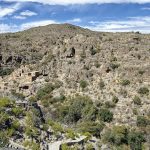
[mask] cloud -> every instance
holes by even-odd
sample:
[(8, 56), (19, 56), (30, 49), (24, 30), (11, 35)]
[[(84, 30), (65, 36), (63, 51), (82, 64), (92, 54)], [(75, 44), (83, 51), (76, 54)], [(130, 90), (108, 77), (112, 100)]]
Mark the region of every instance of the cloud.
[(23, 20), (27, 18), (28, 17), (34, 16), (38, 14), (34, 12), (29, 10), (26, 10), (22, 12), (18, 15), (13, 16), (12, 18), (17, 19)]
[(17, 4), (7, 7), (1, 7), (0, 5), (0, 18), (2, 18), (8, 15), (11, 15), (15, 12), (20, 9), (20, 4), (19, 3), (15, 3)]
[(59, 23), (53, 20), (43, 20), (41, 21), (31, 22), (20, 24), (22, 25), (10, 24), (0, 24), (0, 33), (1, 33), (16, 32), (25, 30), (29, 29), (33, 27), (44, 26), (51, 24), (57, 24)]
[(44, 26), (51, 24), (55, 24), (59, 23), (53, 20), (44, 20), (42, 21), (38, 21), (34, 22), (24, 23), (20, 26), (20, 30), (25, 30), (33, 27)]
[(34, 12), (29, 10), (27, 10), (20, 13), (21, 16), (34, 16), (38, 14)]
[(67, 20), (66, 22), (71, 23), (80, 23), (81, 21), (81, 19), (79, 18), (75, 18), (71, 20)]
[(6, 1), (13, 2), (11, 1), (24, 2), (36, 2), (44, 4), (56, 5), (55, 4), (61, 5), (76, 4), (87, 4), (87, 3), (91, 4), (96, 3), (100, 4), (105, 3), (149, 3), (150, 1), (150, 0), (4, 0)]
[(149, 27), (150, 21), (150, 16), (140, 17), (141, 16), (137, 17), (129, 17), (123, 21), (122, 20), (118, 21), (112, 20), (113, 21), (98, 22), (92, 21), (88, 22), (92, 25), (86, 26), (85, 27), (95, 31), (99, 31), (114, 32), (124, 32), (135, 31), (139, 31), (143, 33), (150, 33), (150, 25)]
[(11, 23), (11, 25), (5, 24), (0, 24), (0, 33), (14, 32), (18, 31), (17, 30), (17, 26), (16, 25), (12, 25)]
[(11, 18), (23, 20), (27, 18), (26, 16), (14, 16)]

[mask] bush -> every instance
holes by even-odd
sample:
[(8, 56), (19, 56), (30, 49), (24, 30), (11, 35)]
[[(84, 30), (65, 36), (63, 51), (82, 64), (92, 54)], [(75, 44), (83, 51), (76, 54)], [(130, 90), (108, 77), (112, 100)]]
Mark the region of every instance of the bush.
[(58, 111), (59, 115), (60, 120), (61, 120), (68, 123), (75, 123), (79, 121), (80, 119), (83, 120), (95, 120), (96, 118), (97, 110), (95, 106), (94, 106), (92, 101), (89, 97), (83, 96), (76, 96), (76, 97), (70, 100), (66, 106), (65, 105), (58, 107), (57, 113)]
[(142, 95), (146, 95), (149, 94), (149, 89), (146, 87), (141, 87), (138, 91), (138, 93)]
[(88, 85), (87, 81), (81, 80), (80, 83), (80, 87), (83, 89), (87, 87)]
[(86, 150), (95, 150), (95, 149), (92, 144), (90, 144), (90, 143), (86, 145)]
[(128, 142), (130, 146), (131, 150), (142, 150), (142, 142), (146, 141), (145, 140), (145, 139), (142, 133), (133, 131), (131, 131), (128, 136)]
[(113, 113), (111, 112), (107, 109), (100, 109), (99, 112), (98, 116), (100, 120), (104, 121), (105, 122), (111, 122), (113, 119)]
[(128, 132), (127, 128), (124, 126), (114, 126), (111, 130), (107, 130), (105, 134), (104, 135), (103, 139), (105, 140), (103, 141), (110, 142), (116, 145), (127, 144)]
[(128, 80), (122, 80), (120, 84), (123, 86), (126, 86), (130, 84), (130, 81)]
[(16, 107), (17, 108), (12, 108), (12, 112), (14, 116), (15, 115), (17, 117), (22, 116), (20, 115), (24, 115), (24, 110), (23, 112), (22, 108)]
[(149, 121), (146, 117), (142, 116), (137, 116), (137, 126), (142, 127), (146, 127), (149, 123)]
[(11, 104), (10, 100), (7, 98), (0, 98), (0, 107), (9, 107)]
[(118, 103), (119, 100), (118, 97), (114, 96), (113, 95), (112, 102), (117, 103)]
[(90, 49), (91, 55), (95, 55), (97, 52), (97, 50), (93, 47), (91, 48)]
[(79, 131), (83, 133), (89, 133), (94, 136), (99, 137), (101, 132), (103, 129), (105, 125), (103, 125), (105, 124), (101, 122), (101, 123), (94, 122), (90, 121), (86, 121), (81, 123), (78, 125), (78, 127)]
[(114, 70), (118, 68), (120, 65), (115, 63), (111, 63), (110, 66), (110, 68)]
[(139, 105), (141, 105), (141, 99), (137, 96), (136, 95), (133, 99), (134, 104)]
[(0, 68), (0, 76), (3, 76), (1, 77), (8, 75), (10, 75), (13, 71), (13, 69), (11, 68)]
[(99, 86), (101, 90), (105, 87), (105, 84), (103, 80), (100, 80)]
[(37, 99), (41, 100), (42, 99), (47, 96), (54, 90), (54, 86), (51, 84), (46, 84), (48, 85), (44, 85), (46, 86), (44, 87), (39, 90), (38, 89), (37, 95)]
[(106, 101), (104, 105), (106, 108), (114, 108), (116, 106), (114, 102), (108, 101)]

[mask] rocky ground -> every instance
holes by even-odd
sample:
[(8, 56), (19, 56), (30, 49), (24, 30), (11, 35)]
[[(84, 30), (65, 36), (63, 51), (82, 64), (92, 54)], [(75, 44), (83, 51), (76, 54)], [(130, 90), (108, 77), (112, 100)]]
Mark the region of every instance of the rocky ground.
[[(64, 24), (62, 25), (51, 25), (44, 27), (40, 27), (21, 32), (8, 34), (1, 34), (0, 37), (0, 87), (1, 87), (0, 91), (2, 96), (18, 94), (28, 100), (31, 97), (35, 97), (38, 90), (46, 85), (46, 84), (51, 83), (59, 86), (52, 91), (50, 95), (54, 98), (57, 98), (61, 96), (70, 97), (74, 97), (76, 94), (90, 97), (97, 108), (104, 104), (113, 114), (113, 120), (105, 125), (110, 128), (115, 125), (123, 125), (133, 127), (137, 126), (137, 116), (142, 116), (149, 119), (150, 115), (150, 34), (132, 33), (107, 33), (95, 32), (68, 24)], [(50, 106), (49, 107), (54, 109), (58, 106)], [(47, 110), (43, 108), (45, 113)], [(51, 115), (48, 112), (47, 115)]]

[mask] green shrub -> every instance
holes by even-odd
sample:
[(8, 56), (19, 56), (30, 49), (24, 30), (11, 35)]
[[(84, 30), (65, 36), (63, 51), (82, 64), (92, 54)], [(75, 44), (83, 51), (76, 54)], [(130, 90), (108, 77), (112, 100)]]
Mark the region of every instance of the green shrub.
[(5, 146), (9, 144), (9, 138), (6, 132), (2, 131), (0, 131), (0, 148), (4, 148)]
[(116, 106), (114, 102), (108, 101), (106, 101), (104, 105), (106, 108), (114, 108)]
[(128, 142), (130, 146), (131, 150), (142, 150), (142, 142), (146, 141), (145, 140), (145, 139), (142, 133), (133, 131), (131, 131), (128, 136)]
[(80, 83), (80, 87), (83, 89), (87, 87), (88, 85), (87, 81), (81, 80)]
[(3, 97), (5, 98), (0, 98), (0, 107), (9, 107), (11, 104), (11, 102), (9, 98)]
[(79, 131), (83, 133), (87, 133), (87, 132), (94, 136), (99, 137), (101, 132), (103, 129), (105, 125), (103, 125), (105, 124), (101, 122), (99, 123), (90, 121), (86, 121), (81, 123), (78, 125), (78, 127)]
[(117, 103), (118, 103), (119, 100), (118, 97), (114, 96), (113, 95), (112, 102)]
[(126, 86), (130, 84), (130, 81), (128, 80), (123, 80), (119, 83), (123, 86)]
[(146, 117), (142, 116), (137, 116), (137, 126), (142, 127), (146, 127), (149, 123), (149, 121)]
[(120, 65), (115, 63), (111, 63), (110, 66), (110, 68), (114, 70), (118, 68)]
[(97, 52), (97, 50), (93, 47), (91, 48), (90, 49), (91, 55), (95, 55)]
[(141, 99), (137, 96), (136, 95), (133, 99), (134, 104), (139, 105), (141, 105)]
[(92, 144), (90, 144), (90, 143), (86, 145), (86, 150), (95, 150), (95, 149)]
[(105, 84), (103, 80), (101, 79), (99, 83), (99, 86), (101, 90), (105, 87)]
[(24, 115), (24, 112), (22, 108), (16, 107), (14, 108), (12, 108), (12, 114), (16, 116), (17, 117), (22, 116), (20, 115)]
[(37, 95), (37, 99), (41, 100), (42, 99), (50, 94), (54, 89), (54, 85), (50, 84), (45, 85), (44, 87), (39, 90), (38, 89)]
[(99, 119), (105, 122), (111, 122), (113, 119), (113, 113), (111, 112), (106, 108), (102, 108), (101, 110), (100, 108), (98, 115)]
[(95, 120), (97, 116), (97, 109), (93, 104), (92, 100), (88, 97), (84, 96), (77, 96), (75, 97), (68, 100), (70, 101), (67, 101), (67, 97), (65, 103), (66, 104), (60, 105), (58, 106), (56, 111), (56, 115), (57, 113), (58, 115), (59, 120), (65, 123), (76, 123), (80, 120)]
[(124, 126), (115, 126), (110, 130), (109, 128), (104, 135), (103, 140), (107, 142), (109, 142), (116, 145), (127, 144), (128, 136), (127, 138), (128, 134), (128, 131), (126, 127)]
[(146, 95), (149, 94), (149, 89), (146, 87), (141, 87), (138, 91), (138, 93), (142, 95)]
[(0, 76), (4, 76), (9, 75), (15, 70), (11, 68), (0, 68)]

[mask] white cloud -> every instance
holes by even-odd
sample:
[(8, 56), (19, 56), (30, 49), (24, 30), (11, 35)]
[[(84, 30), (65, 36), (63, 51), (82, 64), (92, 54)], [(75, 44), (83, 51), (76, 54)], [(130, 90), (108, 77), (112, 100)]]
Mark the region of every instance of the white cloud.
[(21, 16), (34, 16), (38, 14), (34, 12), (29, 10), (27, 10), (20, 13)]
[(11, 18), (23, 20), (27, 18), (26, 16), (14, 16)]
[(67, 20), (66, 22), (71, 23), (77, 23), (81, 22), (81, 19), (79, 18), (75, 18), (71, 20)]
[(86, 26), (86, 28), (88, 28), (92, 30), (98, 31), (115, 32), (122, 32), (135, 31), (139, 31), (145, 33), (150, 33), (150, 16), (145, 16), (147, 17), (130, 17), (128, 18), (124, 21), (112, 21), (114, 20), (110, 21), (100, 22), (95, 21), (97, 22), (92, 21), (88, 22), (92, 25), (90, 26)]
[(0, 5), (0, 18), (4, 17), (8, 15), (10, 15), (17, 11), (20, 7), (20, 4), (19, 3), (15, 3), (17, 4), (7, 7), (1, 7)]
[(33, 27), (44, 26), (51, 24), (57, 24), (59, 23), (53, 20), (44, 20), (42, 21), (31, 22), (20, 24), (22, 25), (10, 24), (0, 24), (0, 33), (4, 33), (13, 32), (21, 31), (29, 29)]
[(17, 26), (16, 25), (12, 25), (11, 23), (11, 25), (5, 24), (0, 24), (0, 33), (14, 32), (17, 31)]
[(20, 30), (25, 30), (33, 27), (44, 26), (51, 24), (56, 24), (57, 22), (53, 20), (42, 20), (44, 21), (39, 21), (33, 22), (25, 23), (20, 26)]
[(44, 4), (52, 4), (50, 5), (58, 4), (63, 5), (74, 4), (84, 4), (91, 3), (89, 4), (97, 3), (101, 4), (102, 3), (149, 3), (150, 1), (150, 0), (4, 0), (6, 1), (13, 2), (11, 1), (24, 2), (36, 2)]
[(34, 12), (29, 10), (26, 10), (22, 12), (18, 15), (13, 16), (13, 17), (11, 18), (18, 19), (22, 20), (27, 18), (28, 17), (34, 16), (38, 14)]

